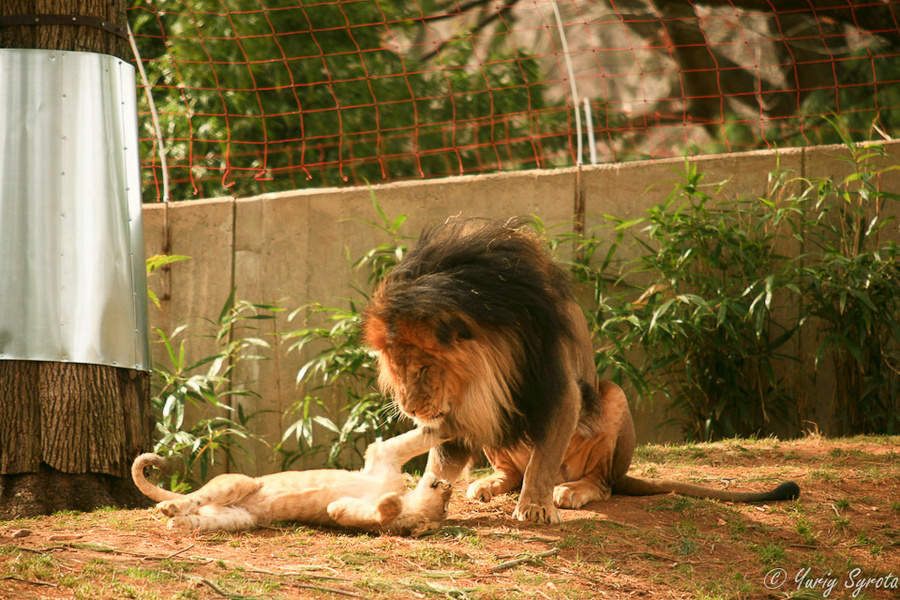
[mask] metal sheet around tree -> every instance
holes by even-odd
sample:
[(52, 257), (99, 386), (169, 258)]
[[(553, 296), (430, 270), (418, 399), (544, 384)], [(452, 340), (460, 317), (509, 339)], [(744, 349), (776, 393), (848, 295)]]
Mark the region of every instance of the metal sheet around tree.
[(39, 50), (0, 49), (0, 359), (87, 363), (150, 370), (146, 276), (143, 244), (135, 80), (134, 68), (126, 62), (104, 54)]

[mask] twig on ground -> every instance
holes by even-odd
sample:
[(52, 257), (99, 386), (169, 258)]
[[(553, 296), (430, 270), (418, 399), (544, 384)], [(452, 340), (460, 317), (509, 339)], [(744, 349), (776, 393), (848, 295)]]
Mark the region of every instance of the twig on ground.
[(164, 559), (170, 559), (191, 549), (196, 545), (195, 543), (191, 543), (191, 544), (182, 549), (172, 553), (164, 557)]
[[(578, 578), (596, 585), (607, 586), (612, 587), (617, 589), (621, 588), (621, 585), (614, 581), (604, 581), (594, 578), (588, 576), (571, 569), (556, 567), (549, 567), (550, 571), (558, 573), (565, 576)], [(606, 595), (608, 595), (601, 590), (595, 590)]]
[(8, 547), (14, 550), (17, 550), (21, 552), (28, 552), (36, 554), (45, 554), (45, 549), (32, 548), (21, 546), (14, 546), (16, 545)]
[(46, 582), (37, 580), (31, 580), (14, 576), (6, 576), (2, 578), (5, 580), (12, 580), (34, 585), (53, 587), (58, 587), (58, 584), (50, 582)]
[(145, 553), (133, 552), (99, 543), (85, 542), (73, 542), (62, 544), (64, 548), (87, 551), (100, 553), (117, 554), (142, 558), (148, 557)]
[(338, 573), (336, 569), (324, 566), (311, 566), (307, 568), (296, 568), (300, 570), (292, 571), (277, 572), (258, 568), (248, 565), (244, 570), (249, 573), (253, 573), (279, 577), (302, 577), (316, 579), (335, 581), (352, 581), (344, 577), (324, 575), (309, 574), (309, 571), (318, 570), (329, 570)]
[(547, 543), (549, 544), (554, 543), (558, 540), (554, 539), (533, 536), (531, 537), (522, 537), (516, 533), (496, 532), (488, 532), (485, 537), (493, 538), (510, 539), (525, 543)]
[(672, 556), (649, 552), (647, 551), (636, 551), (634, 552), (630, 552), (622, 556), (643, 556), (677, 564), (695, 564), (694, 561), (680, 559)]
[(224, 597), (229, 598), (241, 597), (227, 592), (218, 587), (218, 586), (209, 580), (205, 578), (193, 576), (190, 576), (190, 579), (197, 582), (208, 586), (214, 591)]
[(302, 589), (305, 589), (315, 591), (332, 593), (365, 600), (369, 600), (369, 597), (351, 591), (325, 586), (319, 586), (311, 584), (291, 582), (283, 582), (284, 585), (288, 585)]
[(525, 554), (516, 559), (497, 564), (490, 569), (491, 573), (495, 573), (512, 568), (519, 565), (537, 561), (540, 559), (558, 554), (559, 550), (558, 548), (554, 548), (548, 551), (536, 554)]

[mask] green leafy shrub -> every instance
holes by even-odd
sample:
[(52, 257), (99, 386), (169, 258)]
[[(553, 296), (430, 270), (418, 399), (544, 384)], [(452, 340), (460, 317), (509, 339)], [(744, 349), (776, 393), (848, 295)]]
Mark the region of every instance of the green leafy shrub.
[(154, 452), (168, 458), (178, 458), (183, 464), (181, 471), (174, 473), (169, 484), (172, 489), (184, 489), (194, 483), (206, 481), (210, 468), (226, 458), (233, 459), (235, 452), (244, 451), (243, 442), (252, 436), (247, 426), (255, 415), (246, 413), (241, 404), (232, 402), (232, 398), (254, 395), (254, 391), (233, 386), (231, 377), (238, 363), (245, 360), (262, 360), (273, 345), (259, 336), (255, 321), (274, 319), (274, 314), (282, 309), (274, 305), (235, 301), (233, 291), (215, 321), (206, 321), (203, 335), (214, 338), (218, 351), (214, 354), (192, 362), (186, 358), (185, 339), (191, 328), (181, 325), (170, 336), (157, 329), (159, 340), (165, 347), (169, 365), (154, 364), (152, 383), (153, 391), (151, 403), (156, 421), (156, 437)]
[[(628, 381), (643, 400), (661, 391), (668, 399), (671, 413), (689, 439), (706, 440), (748, 435), (799, 434), (810, 409), (800, 400), (810, 385), (799, 365), (803, 331), (816, 332), (816, 370), (831, 360), (836, 375), (836, 411), (833, 417), (839, 433), (892, 433), (897, 429), (900, 322), (900, 279), (897, 244), (881, 241), (882, 228), (888, 222), (886, 204), (898, 198), (881, 188), (885, 155), (878, 147), (859, 148), (847, 139), (851, 175), (839, 181), (798, 179), (781, 170), (770, 174), (768, 189), (757, 198), (736, 198), (729, 195), (727, 183), (709, 183), (689, 161), (666, 200), (633, 222), (607, 217), (603, 228), (585, 234), (559, 233), (536, 218), (534, 225), (554, 249), (569, 243), (574, 250), (568, 263), (577, 282), (594, 296), (585, 311), (594, 332), (598, 373), (620, 383)], [(394, 434), (399, 423), (378, 388), (375, 356), (362, 345), (359, 328), (366, 292), (358, 290), (361, 299), (348, 301), (349, 308), (305, 307), (305, 315), (320, 324), (293, 332), (296, 349), (314, 345), (317, 353), (302, 367), (297, 380), (313, 387), (313, 392), (294, 408), (298, 417), (285, 433), (307, 451), (328, 449), (328, 464), (338, 464), (380, 434)], [(381, 222), (373, 224), (389, 239), (353, 263), (354, 268), (371, 268), (371, 288), (403, 257), (409, 239), (399, 234), (405, 215), (391, 220), (376, 204)], [(336, 439), (324, 448), (313, 445), (312, 428), (314, 422), (332, 432)], [(333, 410), (319, 391), (349, 399), (346, 406)], [(631, 240), (638, 256), (622, 263), (625, 240)]]
[[(897, 244), (882, 240), (883, 227), (890, 221), (887, 203), (899, 199), (881, 186), (882, 176), (898, 167), (885, 167), (886, 155), (878, 146), (858, 147), (845, 136), (851, 174), (842, 179), (791, 179), (779, 171), (770, 175), (770, 188), (763, 197), (732, 199), (723, 193), (723, 184), (708, 185), (690, 162), (666, 202), (649, 210), (647, 216), (630, 222), (607, 218), (613, 241), (599, 266), (575, 269), (578, 279), (594, 288), (598, 310), (589, 314), (599, 346), (597, 370), (618, 381), (628, 380), (643, 399), (660, 390), (667, 395), (687, 437), (701, 440), (774, 432), (798, 434), (808, 411), (797, 392), (810, 385), (793, 366), (799, 358), (795, 336), (808, 330), (817, 333), (815, 369), (831, 360), (835, 376), (836, 433), (894, 433), (898, 426), (900, 354), (900, 275)], [(621, 278), (607, 275), (621, 249), (624, 233), (634, 238), (639, 256), (625, 265)], [(600, 247), (595, 234), (583, 241), (590, 254)]]
[(857, 146), (844, 136), (851, 173), (841, 180), (825, 179), (807, 181), (807, 201), (810, 205), (804, 229), (808, 252), (798, 260), (805, 302), (803, 322), (815, 325), (821, 333), (815, 358), (817, 366), (828, 360), (832, 362), (835, 375), (836, 420), (840, 434), (879, 433), (895, 434), (900, 428), (900, 290), (900, 249), (896, 243), (882, 240), (883, 228), (892, 221), (889, 204), (897, 201), (900, 196), (884, 190), (881, 177), (899, 167), (884, 167), (886, 155), (880, 146)]
[[(377, 356), (363, 343), (361, 330), (362, 310), (369, 294), (357, 289), (360, 299), (347, 299), (348, 308), (328, 307), (317, 304), (302, 307), (291, 314), (291, 319), (302, 317), (304, 327), (284, 334), (291, 343), (289, 351), (310, 350), (313, 354), (298, 371), (297, 383), (306, 386), (308, 393), (290, 408), (290, 418), (294, 419), (287, 427), (277, 448), (285, 468), (304, 456), (325, 451), (326, 466), (350, 466), (358, 463), (364, 448), (378, 437), (390, 437), (402, 427), (391, 401), (383, 395), (378, 385)], [(352, 268), (369, 270), (368, 285), (373, 288), (405, 255), (408, 239), (400, 233), (406, 214), (390, 220), (372, 196), (381, 223), (367, 222), (387, 236), (389, 240), (370, 250), (351, 264)], [(326, 444), (316, 443), (313, 424), (318, 425), (332, 436)]]
[[(752, 200), (727, 198), (721, 195), (723, 184), (706, 184), (694, 165), (686, 163), (682, 177), (664, 203), (651, 209), (644, 218), (628, 222), (611, 219), (619, 240), (623, 231), (631, 234), (640, 251), (638, 257), (626, 267), (625, 279), (634, 282), (622, 291), (597, 295), (601, 316), (593, 318), (601, 347), (598, 357), (598, 370), (612, 369), (612, 378), (628, 378), (643, 396), (660, 389), (668, 395), (689, 439), (707, 439), (754, 434), (765, 429), (770, 418), (791, 419), (791, 414), (779, 363), (781, 347), (793, 336), (794, 327), (779, 324), (773, 317), (773, 301), (777, 295), (783, 302), (791, 297), (783, 292), (797, 289), (791, 281), (790, 264), (777, 250), (777, 238), (795, 232), (798, 210), (795, 202), (770, 200), (777, 195), (783, 180), (775, 178), (771, 197)], [(632, 355), (635, 346), (644, 351), (641, 359)], [(595, 286), (609, 280), (594, 279)]]

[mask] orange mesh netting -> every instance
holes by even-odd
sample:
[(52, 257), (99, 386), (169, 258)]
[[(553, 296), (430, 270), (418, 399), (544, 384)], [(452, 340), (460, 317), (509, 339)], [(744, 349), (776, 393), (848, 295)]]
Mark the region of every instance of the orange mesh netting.
[(711, 0), (704, 2), (649, 0), (377, 0), (244, 0), (141, 0), (130, 9), (129, 17), (159, 116), (160, 136), (152, 128), (146, 94), (140, 89), (145, 199), (162, 198), (160, 140), (171, 179), (173, 200), (275, 190), (619, 161), (838, 142), (835, 120), (856, 140), (894, 136), (900, 123), (900, 3), (877, 0)]

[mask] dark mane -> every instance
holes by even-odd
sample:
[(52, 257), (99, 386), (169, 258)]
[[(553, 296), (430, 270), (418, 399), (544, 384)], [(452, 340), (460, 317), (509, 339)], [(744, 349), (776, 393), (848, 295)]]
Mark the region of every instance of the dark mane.
[[(419, 321), (437, 324), (436, 338), (447, 344), (452, 339), (479, 336), (488, 345), (492, 334), (503, 334), (521, 344), (523, 358), (517, 368), (518, 380), (512, 388), (512, 401), (518, 413), (508, 413), (498, 445), (507, 445), (521, 440), (523, 435), (533, 443), (544, 437), (568, 378), (560, 352), (562, 339), (572, 337), (567, 310), (571, 300), (569, 275), (553, 262), (542, 240), (519, 219), (506, 222), (464, 218), (453, 218), (425, 230), (416, 245), (384, 281), (379, 291), (380, 316), (389, 327), (401, 321)], [(469, 331), (465, 323), (477, 323), (476, 331)]]

